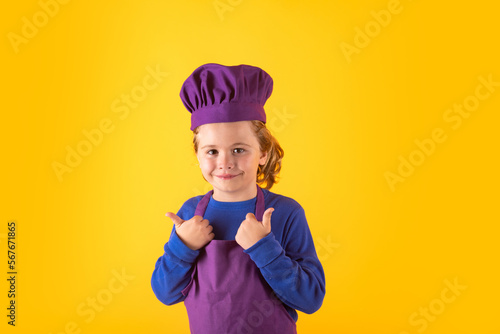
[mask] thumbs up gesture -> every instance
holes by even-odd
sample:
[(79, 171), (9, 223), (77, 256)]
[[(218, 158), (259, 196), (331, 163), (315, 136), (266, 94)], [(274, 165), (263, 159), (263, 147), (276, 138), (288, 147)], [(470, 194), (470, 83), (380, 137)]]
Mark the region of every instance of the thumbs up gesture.
[(176, 233), (183, 243), (188, 247), (193, 250), (198, 250), (203, 247), (208, 243), (214, 238), (213, 227), (209, 225), (209, 221), (200, 216), (195, 216), (187, 221), (183, 220), (175, 214), (171, 212), (164, 214), (171, 219), (175, 225), (175, 229)]
[(235, 237), (236, 242), (245, 250), (252, 246), (261, 239), (266, 236), (271, 232), (271, 215), (275, 208), (268, 208), (264, 213), (262, 222), (257, 221), (256, 216), (252, 213), (248, 213), (245, 220), (241, 223)]

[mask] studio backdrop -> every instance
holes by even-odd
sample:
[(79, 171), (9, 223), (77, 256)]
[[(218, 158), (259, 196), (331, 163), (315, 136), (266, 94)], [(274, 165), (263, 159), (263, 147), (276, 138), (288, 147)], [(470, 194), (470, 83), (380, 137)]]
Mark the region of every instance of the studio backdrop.
[(499, 161), (500, 59), (498, 15), (500, 7), (494, 1), (478, 0), (473, 2), (404, 0), (338, 1), (266, 1), (262, 0), (128, 1), (27, 0), (6, 2), (0, 12), (2, 69), (1, 110), (1, 204), (0, 209), (2, 333), (78, 334), (83, 333), (189, 333), (188, 319), (183, 303), (167, 307), (156, 299), (149, 282), (157, 259), (162, 255), (173, 225), (164, 213), (178, 210), (185, 200), (211, 190), (201, 175), (192, 146), (189, 115), (179, 97), (181, 84), (197, 66), (210, 62), (228, 65), (250, 64), (264, 69), (274, 80), (274, 91), (265, 106), (268, 126), (285, 151), (280, 181), (271, 191), (293, 198), (303, 206), (326, 277), (326, 296), (320, 310), (312, 314), (299, 313), (297, 333), (381, 334), (498, 333), (499, 270)]

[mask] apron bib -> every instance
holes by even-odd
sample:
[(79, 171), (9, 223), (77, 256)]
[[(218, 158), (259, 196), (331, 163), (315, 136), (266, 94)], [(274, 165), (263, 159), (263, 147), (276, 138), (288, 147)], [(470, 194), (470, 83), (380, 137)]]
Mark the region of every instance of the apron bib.
[[(259, 269), (236, 241), (232, 240), (212, 240), (208, 245), (201, 249), (190, 282), (182, 292), (185, 297), (184, 303), (188, 314), (191, 333), (196, 334), (270, 334), (274, 333), (285, 334), (296, 334), (296, 324), (261, 274)], [(255, 215), (258, 221), (262, 221), (264, 209), (264, 196), (261, 188), (258, 187)], [(205, 212), (213, 191), (209, 191), (199, 202), (194, 215), (203, 216)]]

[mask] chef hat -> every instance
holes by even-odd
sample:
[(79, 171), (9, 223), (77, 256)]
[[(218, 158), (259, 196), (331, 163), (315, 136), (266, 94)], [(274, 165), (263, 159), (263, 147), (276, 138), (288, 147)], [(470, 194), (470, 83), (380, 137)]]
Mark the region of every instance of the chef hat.
[(209, 123), (235, 122), (249, 120), (259, 120), (266, 123), (266, 116), (263, 106), (272, 93), (273, 81), (269, 74), (257, 67), (247, 65), (227, 66), (211, 63), (200, 66), (186, 79), (181, 89), (180, 96), (184, 105), (191, 114), (191, 131), (201, 125)]

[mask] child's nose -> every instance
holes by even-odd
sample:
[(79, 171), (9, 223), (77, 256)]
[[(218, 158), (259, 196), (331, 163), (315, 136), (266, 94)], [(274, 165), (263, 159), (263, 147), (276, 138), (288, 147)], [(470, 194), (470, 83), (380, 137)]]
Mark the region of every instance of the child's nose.
[(233, 155), (221, 153), (223, 154), (219, 154), (218, 164), (218, 168), (221, 169), (230, 169), (234, 167), (234, 160), (232, 156)]

